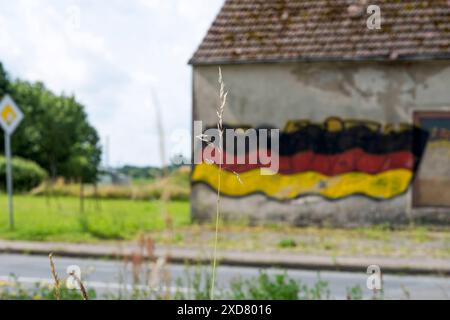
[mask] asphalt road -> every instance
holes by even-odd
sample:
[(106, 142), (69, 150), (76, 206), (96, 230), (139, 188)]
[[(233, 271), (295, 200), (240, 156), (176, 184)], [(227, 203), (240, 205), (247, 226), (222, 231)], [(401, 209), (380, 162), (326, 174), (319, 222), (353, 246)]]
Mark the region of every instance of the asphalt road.
[[(57, 271), (61, 278), (66, 276), (66, 268), (71, 265), (77, 265), (81, 268), (83, 280), (87, 286), (95, 288), (100, 295), (107, 292), (113, 293), (131, 282), (131, 266), (127, 266), (122, 262), (101, 260), (54, 257)], [(450, 277), (416, 276), (384, 275), (383, 280), (384, 295), (385, 299), (413, 299), (450, 299)], [(13, 273), (25, 285), (30, 285), (39, 282), (52, 282), (51, 277), (48, 258), (43, 256), (0, 254), (0, 281), (6, 281)], [(365, 298), (370, 298), (372, 293), (366, 286), (367, 275), (363, 271), (359, 273), (335, 272), (320, 272), (320, 278), (328, 282), (331, 299), (345, 299), (347, 289), (356, 286), (360, 286)], [(231, 280), (237, 277), (248, 279), (258, 275), (259, 270), (255, 268), (222, 266), (217, 269), (218, 288), (227, 288)], [(292, 278), (310, 286), (314, 285), (318, 279), (319, 273), (314, 271), (294, 270), (287, 270), (288, 275)], [(172, 279), (183, 278), (186, 274), (186, 267), (181, 265), (170, 265), (169, 270)], [(279, 270), (269, 269), (268, 274), (280, 272)]]

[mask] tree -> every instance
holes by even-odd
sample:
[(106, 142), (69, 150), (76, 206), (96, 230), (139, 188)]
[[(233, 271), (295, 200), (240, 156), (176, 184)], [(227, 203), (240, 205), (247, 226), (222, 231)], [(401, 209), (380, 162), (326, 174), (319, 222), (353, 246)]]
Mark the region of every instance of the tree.
[[(59, 176), (69, 179), (81, 180), (85, 182), (95, 182), (97, 178), (98, 168), (101, 158), (101, 151), (97, 132), (89, 123), (83, 105), (76, 101), (75, 96), (56, 95), (46, 88), (42, 82), (33, 83), (17, 80), (11, 83), (0, 64), (0, 91), (2, 95), (6, 92), (10, 94), (22, 110), (25, 116), (23, 121), (12, 137), (13, 154), (25, 158), (33, 160), (47, 170), (52, 178)], [(0, 143), (0, 151), (3, 151), (4, 145)], [(3, 139), (3, 132), (0, 132), (0, 139)]]
[(0, 61), (0, 99), (8, 92), (9, 88), (9, 80), (8, 75), (4, 69), (2, 64)]

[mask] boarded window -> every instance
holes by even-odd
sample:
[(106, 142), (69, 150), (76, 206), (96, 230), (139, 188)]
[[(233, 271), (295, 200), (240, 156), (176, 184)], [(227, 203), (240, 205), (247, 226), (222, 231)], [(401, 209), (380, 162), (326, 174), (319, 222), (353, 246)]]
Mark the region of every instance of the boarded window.
[(420, 165), (413, 189), (413, 205), (416, 207), (450, 207), (450, 112), (416, 112), (414, 115), (414, 122), (429, 132), (429, 137), (425, 152)]

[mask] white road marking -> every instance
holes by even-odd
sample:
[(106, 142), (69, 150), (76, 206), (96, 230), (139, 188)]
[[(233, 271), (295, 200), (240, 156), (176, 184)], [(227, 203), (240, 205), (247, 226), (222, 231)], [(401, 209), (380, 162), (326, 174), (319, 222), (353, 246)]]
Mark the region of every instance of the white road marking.
[[(3, 282), (7, 287), (8, 285), (12, 286), (16, 283), (27, 284), (34, 284), (53, 285), (54, 283), (53, 279), (49, 278), (27, 277), (18, 277), (4, 276), (0, 276), (0, 282)], [(138, 289), (142, 290), (145, 289), (151, 289), (147, 286), (141, 285), (137, 285), (114, 283), (110, 283), (91, 281), (83, 282), (87, 288), (108, 289), (124, 289), (129, 290)], [(171, 293), (177, 292), (188, 293), (190, 290), (184, 287), (174, 287), (172, 286), (168, 287), (159, 287), (154, 291), (163, 291), (169, 289)]]

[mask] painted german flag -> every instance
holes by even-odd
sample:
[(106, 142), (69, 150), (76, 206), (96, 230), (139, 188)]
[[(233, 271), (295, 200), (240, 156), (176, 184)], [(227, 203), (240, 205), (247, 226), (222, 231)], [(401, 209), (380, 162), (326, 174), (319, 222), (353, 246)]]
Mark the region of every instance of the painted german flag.
[[(402, 125), (394, 129), (393, 126), (387, 125), (382, 129), (377, 123), (351, 120), (344, 121), (333, 117), (322, 124), (314, 124), (304, 121), (289, 122), (280, 136), (279, 153), (279, 172), (274, 175), (261, 175), (261, 170), (270, 166), (257, 163), (249, 164), (252, 158), (257, 158), (258, 151), (247, 142), (245, 154), (239, 154), (236, 149), (221, 152), (223, 163), (221, 177), (221, 193), (227, 196), (242, 197), (254, 194), (262, 194), (275, 200), (288, 200), (310, 195), (318, 195), (331, 200), (335, 200), (354, 195), (360, 195), (379, 200), (389, 199), (405, 192), (409, 187), (422, 157), (428, 136), (427, 132), (411, 125)], [(192, 183), (204, 183), (217, 191), (219, 168), (216, 164), (203, 163), (196, 166), (192, 175)], [(267, 149), (263, 151), (270, 156), (271, 152), (270, 139), (266, 141)]]

